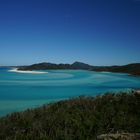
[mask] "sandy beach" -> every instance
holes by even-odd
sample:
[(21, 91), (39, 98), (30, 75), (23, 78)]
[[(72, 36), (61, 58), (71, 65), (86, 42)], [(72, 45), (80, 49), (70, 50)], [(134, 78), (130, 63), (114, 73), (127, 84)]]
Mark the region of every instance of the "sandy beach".
[(23, 71), (19, 70), (16, 68), (13, 69), (8, 71), (11, 72), (21, 73), (34, 74), (44, 74), (49, 72), (34, 71)]

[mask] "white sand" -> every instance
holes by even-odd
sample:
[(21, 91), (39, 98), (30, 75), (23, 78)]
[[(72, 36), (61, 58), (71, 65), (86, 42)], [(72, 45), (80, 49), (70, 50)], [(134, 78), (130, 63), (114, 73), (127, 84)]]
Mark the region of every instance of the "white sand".
[(35, 74), (44, 74), (49, 72), (34, 71), (27, 71), (17, 70), (17, 68), (13, 69), (8, 71), (13, 72), (22, 73)]

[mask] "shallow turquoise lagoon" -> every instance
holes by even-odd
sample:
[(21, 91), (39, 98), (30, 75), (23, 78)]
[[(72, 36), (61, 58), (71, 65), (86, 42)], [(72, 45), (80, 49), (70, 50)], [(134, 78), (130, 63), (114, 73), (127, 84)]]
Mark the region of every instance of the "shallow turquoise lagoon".
[(114, 92), (119, 91), (126, 90), (130, 90), (134, 88), (140, 88), (140, 77), (136, 77), (130, 76), (126, 74), (121, 74), (102, 72), (97, 72), (78, 70), (50, 70), (46, 71), (49, 73), (39, 74), (28, 74), (23, 73), (9, 72), (9, 69), (0, 68), (0, 116), (2, 116), (8, 114), (12, 112), (20, 111), (24, 110), (28, 108), (32, 108), (40, 106), (46, 103), (48, 103), (61, 100), (79, 96), (84, 95), (93, 96), (101, 94), (112, 91)]

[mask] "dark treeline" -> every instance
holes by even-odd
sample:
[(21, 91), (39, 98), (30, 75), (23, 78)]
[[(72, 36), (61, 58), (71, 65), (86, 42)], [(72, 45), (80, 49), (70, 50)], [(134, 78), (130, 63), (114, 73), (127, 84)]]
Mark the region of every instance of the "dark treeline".
[[(140, 132), (140, 95), (136, 93), (122, 93), (118, 94), (106, 94), (101, 96), (93, 97), (80, 97), (72, 99), (46, 105), (36, 109), (28, 110), (18, 113), (14, 113), (0, 119), (0, 140), (94, 140), (99, 139), (100, 134), (110, 134), (127, 133), (134, 134)], [(140, 140), (140, 137), (136, 139)]]
[(76, 62), (72, 64), (59, 64), (47, 63), (43, 63), (35, 64), (28, 66), (23, 66), (18, 68), (18, 70), (42, 70), (57, 69), (75, 69), (73, 70), (78, 69), (87, 70), (96, 71), (100, 71), (115, 72), (126, 73), (134, 75), (140, 75), (140, 63), (131, 64), (122, 66), (92, 66), (84, 63), (78, 62)]

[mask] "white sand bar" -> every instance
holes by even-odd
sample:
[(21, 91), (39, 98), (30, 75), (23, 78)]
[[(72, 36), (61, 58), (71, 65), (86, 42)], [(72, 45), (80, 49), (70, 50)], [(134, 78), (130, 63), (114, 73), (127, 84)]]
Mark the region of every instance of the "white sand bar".
[(11, 72), (21, 73), (34, 74), (44, 74), (49, 72), (36, 71), (29, 71), (17, 70), (17, 68), (15, 68), (11, 70), (8, 71)]

